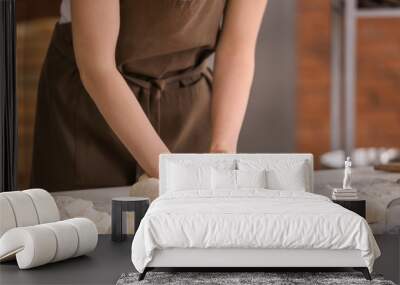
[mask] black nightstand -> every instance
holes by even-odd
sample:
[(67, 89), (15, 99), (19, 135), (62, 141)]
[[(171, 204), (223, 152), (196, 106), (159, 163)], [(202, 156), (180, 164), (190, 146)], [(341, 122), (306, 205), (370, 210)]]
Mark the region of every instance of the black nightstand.
[(113, 241), (122, 241), (127, 238), (126, 234), (123, 234), (123, 212), (135, 212), (135, 217), (134, 226), (136, 231), (149, 206), (150, 202), (149, 198), (143, 197), (120, 197), (112, 199), (112, 237), (111, 235)]
[(360, 199), (358, 200), (332, 200), (333, 202), (342, 206), (343, 207), (356, 213), (362, 217), (365, 218), (366, 216), (366, 200), (362, 200)]

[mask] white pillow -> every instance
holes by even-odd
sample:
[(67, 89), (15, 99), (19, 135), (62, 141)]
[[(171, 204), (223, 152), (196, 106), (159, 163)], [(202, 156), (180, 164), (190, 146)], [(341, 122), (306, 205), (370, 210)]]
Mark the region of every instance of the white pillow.
[(177, 191), (194, 190), (198, 190), (211, 189), (211, 167), (205, 166), (181, 165), (182, 164), (169, 163), (168, 168), (167, 187), (168, 191)]
[(260, 159), (239, 159), (238, 162), (238, 168), (241, 170), (252, 170), (250, 171), (266, 169), (267, 171), (267, 188), (274, 190), (303, 191), (306, 191), (308, 183), (308, 171), (309, 171), (307, 162), (303, 160), (282, 160)]
[(185, 167), (212, 167), (218, 169), (236, 169), (236, 160), (234, 159), (207, 159), (206, 155), (203, 158), (201, 154), (194, 156), (198, 159), (193, 159), (187, 158), (183, 159), (168, 159), (167, 157), (165, 164), (167, 170), (172, 164), (174, 164), (181, 165)]
[(268, 187), (269, 189), (278, 190), (302, 191), (306, 191), (306, 186), (305, 163), (297, 164), (292, 168), (289, 168), (282, 171), (276, 169), (268, 171), (267, 173)]
[(226, 190), (236, 190), (242, 188), (267, 188), (267, 178), (265, 169), (261, 170), (228, 170), (218, 169), (212, 168), (212, 189), (215, 190), (223, 189)]
[(267, 172), (264, 168), (263, 170), (236, 170), (236, 175), (237, 187), (240, 188), (264, 188), (264, 189), (268, 188), (267, 183)]
[(235, 190), (236, 188), (236, 170), (224, 169), (220, 169), (212, 168), (212, 189), (215, 190), (222, 189)]

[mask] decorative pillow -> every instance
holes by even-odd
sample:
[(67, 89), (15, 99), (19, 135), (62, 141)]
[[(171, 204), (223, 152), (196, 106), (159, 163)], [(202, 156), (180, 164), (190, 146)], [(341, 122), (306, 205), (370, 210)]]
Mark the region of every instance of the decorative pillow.
[(167, 185), (168, 191), (177, 191), (194, 190), (211, 189), (211, 167), (205, 166), (182, 165), (180, 164), (170, 163), (168, 167), (168, 172)]
[(245, 159), (240, 159), (238, 162), (238, 168), (241, 170), (246, 170), (250, 171), (266, 169), (267, 171), (267, 188), (274, 190), (305, 191), (309, 183), (307, 174), (309, 170), (307, 162), (303, 160), (283, 160)]
[(267, 172), (264, 168), (263, 170), (236, 170), (236, 175), (237, 187), (240, 188), (268, 188), (267, 179)]
[(241, 188), (267, 188), (267, 172), (264, 168), (264, 170), (226, 170), (212, 168), (212, 190), (237, 190)]
[(284, 173), (276, 170), (271, 170), (267, 172), (268, 188), (274, 190), (278, 190), (301, 191), (306, 191), (306, 178), (304, 170), (304, 163), (295, 168), (286, 170)]
[(220, 169), (212, 168), (212, 180), (211, 178), (212, 184), (212, 189), (214, 190), (223, 189), (227, 190), (227, 189), (231, 190), (235, 190), (236, 188), (236, 170), (224, 169)]

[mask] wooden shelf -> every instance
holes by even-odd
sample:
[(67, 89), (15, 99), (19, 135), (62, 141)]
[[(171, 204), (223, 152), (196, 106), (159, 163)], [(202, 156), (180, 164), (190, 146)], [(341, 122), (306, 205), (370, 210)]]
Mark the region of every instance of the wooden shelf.
[(393, 8), (386, 7), (384, 8), (361, 8), (357, 9), (355, 13), (356, 17), (361, 18), (393, 18), (400, 17), (400, 8), (395, 7)]

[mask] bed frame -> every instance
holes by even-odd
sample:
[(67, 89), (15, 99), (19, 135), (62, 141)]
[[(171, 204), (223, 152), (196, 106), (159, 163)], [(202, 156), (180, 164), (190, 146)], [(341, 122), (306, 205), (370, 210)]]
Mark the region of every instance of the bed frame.
[(143, 280), (147, 272), (156, 269), (172, 269), (170, 268), (191, 269), (213, 271), (213, 268), (218, 269), (224, 268), (224, 270), (232, 271), (254, 271), (255, 268), (260, 271), (283, 268), (288, 271), (298, 268), (305, 269), (317, 269), (323, 271), (322, 269), (351, 268), (362, 272), (367, 281), (372, 279), (359, 250), (295, 249), (239, 249), (235, 248), (223, 249), (191, 249), (171, 248), (173, 249), (156, 250), (152, 260), (145, 269), (139, 276), (139, 280)]
[[(280, 249), (216, 248), (205, 249), (189, 248), (172, 248), (168, 249), (156, 250), (152, 260), (145, 269), (139, 276), (139, 280), (143, 280), (148, 271), (156, 269), (170, 269), (174, 268), (193, 269), (205, 269), (210, 270), (223, 268), (235, 271), (249, 271), (282, 268), (288, 269), (309, 268), (311, 272), (312, 269), (319, 268), (334, 269), (335, 268), (352, 268), (362, 272), (367, 281), (372, 279), (359, 250), (340, 250), (318, 249)], [(166, 154), (160, 156), (160, 195), (166, 192), (166, 182), (167, 178), (166, 171), (168, 162), (176, 159), (207, 160), (207, 161), (224, 159), (257, 158), (298, 160), (306, 161), (310, 170), (307, 179), (308, 181), (306, 190), (313, 193), (313, 158), (312, 154), (201, 154)]]

